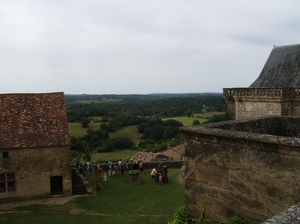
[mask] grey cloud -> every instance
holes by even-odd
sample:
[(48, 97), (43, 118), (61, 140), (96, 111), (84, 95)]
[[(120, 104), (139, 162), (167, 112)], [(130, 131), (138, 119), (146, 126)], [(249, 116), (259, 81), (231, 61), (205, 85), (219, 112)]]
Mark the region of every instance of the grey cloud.
[[(170, 92), (221, 92), (223, 87), (249, 86), (257, 77), (273, 45), (292, 44), (299, 42), (299, 32), (297, 28), (300, 21), (298, 10), (298, 1), (274, 0), (271, 5), (267, 2), (246, 1), (240, 2), (234, 0), (222, 2), (216, 0), (204, 1), (156, 1), (78, 0), (45, 1), (29, 0), (20, 1), (14, 0), (1, 0), (0, 5), (0, 28), (3, 34), (0, 38), (0, 60), (2, 64), (0, 68), (0, 92), (34, 92), (63, 91), (67, 93), (135, 93)], [(19, 84), (13, 80), (24, 80)]]

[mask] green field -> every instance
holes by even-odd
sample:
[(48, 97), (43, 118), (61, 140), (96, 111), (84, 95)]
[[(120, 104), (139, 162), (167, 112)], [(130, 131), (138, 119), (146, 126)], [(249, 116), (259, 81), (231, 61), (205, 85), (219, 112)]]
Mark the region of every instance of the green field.
[(130, 125), (132, 126), (127, 126), (115, 132), (111, 133), (109, 133), (110, 138), (123, 137), (127, 137), (131, 139), (136, 143), (138, 143), (139, 142), (142, 135), (143, 134), (138, 133), (136, 125)]
[[(140, 175), (140, 183), (131, 183), (128, 172), (125, 172), (124, 176), (120, 175), (108, 178), (107, 185), (101, 184), (102, 189), (89, 195), (75, 197), (70, 201), (63, 205), (35, 205), (20, 207), (13, 209), (6, 209), (0, 210), (0, 224), (30, 224), (34, 223), (53, 224), (53, 223), (60, 224), (66, 223), (79, 224), (85, 223), (94, 224), (102, 223), (107, 224), (114, 224), (118, 223), (131, 224), (141, 223), (146, 224), (165, 224), (173, 219), (176, 208), (184, 203), (184, 184), (178, 180), (180, 169), (168, 169), (169, 182), (162, 185), (150, 181), (150, 170), (145, 170), (145, 173)], [(89, 182), (93, 187), (98, 178), (96, 175), (86, 174)]]
[[(183, 116), (167, 118), (161, 119), (163, 120), (172, 119), (177, 120), (183, 123), (184, 126), (192, 126), (193, 121), (197, 119), (198, 120), (199, 120), (201, 125), (205, 120), (206, 122), (209, 117), (210, 117), (214, 115), (224, 114), (224, 112), (212, 112), (208, 113), (201, 113), (195, 114), (191, 117)], [(124, 127), (120, 130), (117, 130), (117, 131), (113, 133), (109, 133), (110, 137), (110, 138), (121, 137), (128, 137), (137, 143), (142, 135), (142, 134), (138, 133), (137, 130), (136, 125), (132, 125), (130, 126)], [(70, 136), (79, 137), (85, 135), (87, 131), (89, 128), (94, 130), (99, 129), (101, 123), (96, 122), (94, 123), (90, 123), (87, 128), (83, 128), (81, 124), (79, 123), (70, 123), (68, 124), (69, 128)], [(100, 119), (102, 118), (96, 117), (94, 118), (96, 119)]]
[[(137, 150), (123, 150), (119, 151), (108, 152), (98, 153), (92, 153), (91, 156), (91, 161), (94, 162), (101, 161), (102, 163), (104, 162), (108, 162), (109, 160), (115, 162), (119, 161), (119, 159), (122, 159), (122, 161), (129, 161), (131, 157), (135, 155), (137, 152)], [(82, 160), (81, 161), (82, 164), (86, 161)]]
[(188, 127), (188, 126), (192, 126), (194, 120), (199, 120), (200, 124), (207, 120), (208, 119), (203, 118), (189, 117), (179, 116), (181, 117), (176, 117), (161, 119), (164, 120), (173, 119), (178, 121), (181, 122), (182, 122), (183, 126)]
[(80, 137), (86, 134), (87, 133), (87, 129), (91, 129), (96, 130), (100, 128), (100, 123), (90, 123), (87, 128), (83, 128), (81, 124), (79, 123), (68, 123), (69, 131), (70, 136), (79, 137)]
[[(128, 137), (134, 141), (136, 143), (138, 143), (139, 142), (142, 135), (143, 134), (138, 133), (136, 125), (130, 125), (132, 126), (127, 126), (122, 128), (122, 129), (115, 131), (117, 132), (109, 133), (110, 138), (123, 137)], [(69, 130), (70, 136), (79, 137), (80, 137), (86, 134), (87, 133), (87, 129), (91, 129), (95, 130), (99, 129), (100, 125), (100, 123), (90, 123), (87, 128), (83, 128), (81, 124), (79, 123), (68, 123)]]
[(195, 120), (199, 120), (200, 124), (201, 124), (209, 119), (207, 118), (214, 116), (212, 115), (217, 115), (224, 114), (224, 112), (207, 112), (203, 113), (200, 113), (194, 114), (191, 116), (190, 117), (184, 116), (174, 117), (161, 119), (164, 120), (173, 119), (183, 123), (183, 126), (188, 127), (193, 125), (193, 121)]

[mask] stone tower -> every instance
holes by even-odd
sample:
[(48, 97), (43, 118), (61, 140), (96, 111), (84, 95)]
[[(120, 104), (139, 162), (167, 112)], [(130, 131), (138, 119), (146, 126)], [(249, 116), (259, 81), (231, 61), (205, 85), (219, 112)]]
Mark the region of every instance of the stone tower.
[(300, 44), (295, 45), (274, 46), (259, 76), (248, 88), (223, 88), (223, 96), (227, 105), (227, 113), (226, 111), (227, 120), (233, 120), (271, 115), (300, 116)]

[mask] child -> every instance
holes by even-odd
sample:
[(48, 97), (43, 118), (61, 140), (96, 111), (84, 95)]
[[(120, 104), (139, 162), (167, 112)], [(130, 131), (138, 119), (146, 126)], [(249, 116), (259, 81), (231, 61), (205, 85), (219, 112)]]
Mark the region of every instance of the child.
[(116, 174), (115, 166), (112, 166), (112, 176), (115, 176)]
[(106, 186), (107, 180), (107, 174), (105, 172), (103, 175), (103, 181)]
[(162, 184), (163, 182), (163, 177), (161, 173), (159, 173), (159, 184)]
[(96, 182), (95, 187), (98, 191), (101, 190), (101, 187), (99, 182)]

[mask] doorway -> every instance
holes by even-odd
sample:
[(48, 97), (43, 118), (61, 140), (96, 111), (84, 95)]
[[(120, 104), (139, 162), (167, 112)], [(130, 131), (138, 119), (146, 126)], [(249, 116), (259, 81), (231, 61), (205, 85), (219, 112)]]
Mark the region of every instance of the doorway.
[(62, 195), (63, 193), (63, 187), (62, 180), (62, 176), (52, 176), (54, 177), (50, 177), (50, 181), (51, 195)]

